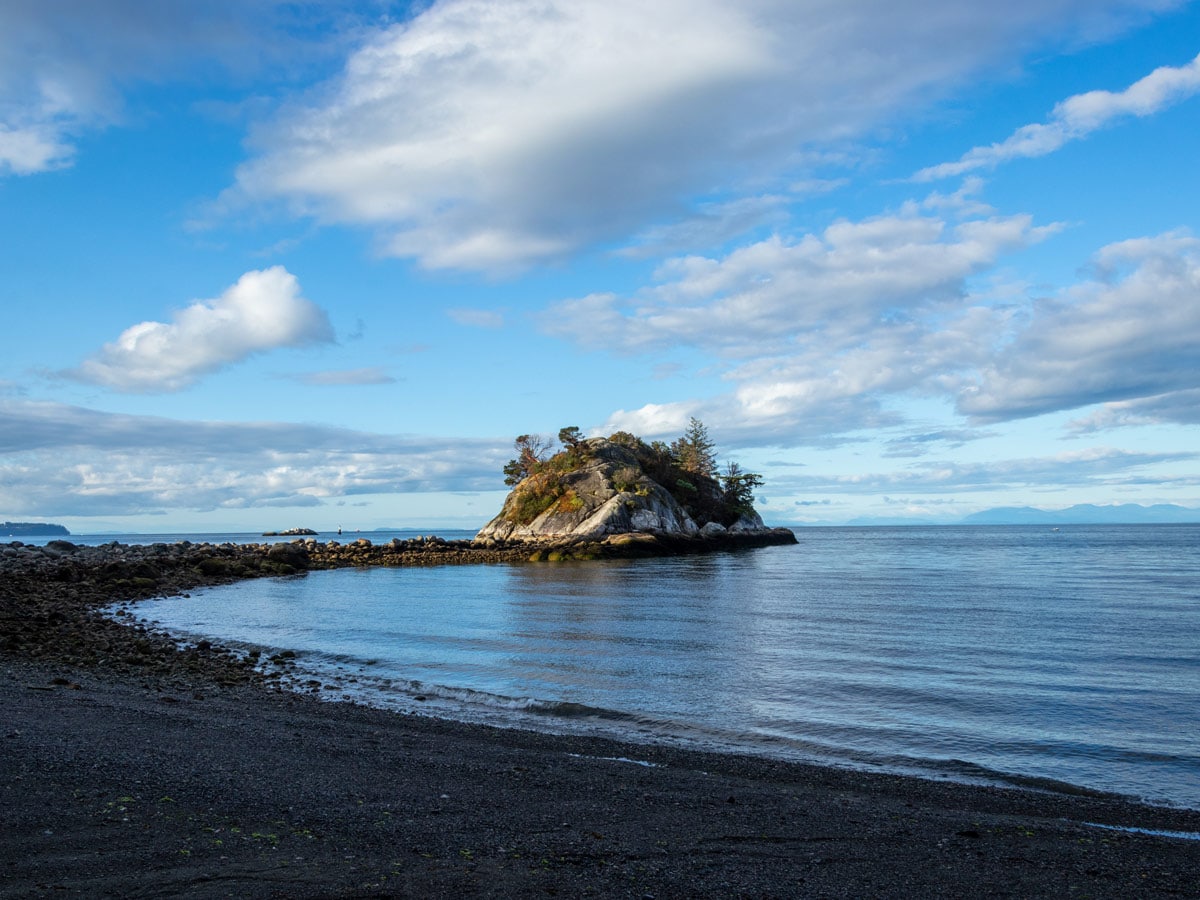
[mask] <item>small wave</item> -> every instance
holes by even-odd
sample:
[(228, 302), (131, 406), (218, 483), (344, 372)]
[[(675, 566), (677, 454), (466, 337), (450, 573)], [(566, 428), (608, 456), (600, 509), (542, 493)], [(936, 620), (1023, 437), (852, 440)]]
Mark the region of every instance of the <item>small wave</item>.
[(931, 766), (948, 771), (951, 777), (982, 781), (986, 783), (1005, 784), (1025, 789), (1076, 796), (1104, 799), (1130, 799), (1125, 795), (1118, 793), (1093, 789), (1049, 777), (1019, 774), (1000, 770), (959, 759), (950, 759), (942, 761), (931, 761)]
[(376, 690), (386, 698), (413, 701), (423, 704), (436, 704), (440, 702), (482, 710), (525, 713), (546, 717), (565, 719), (585, 719), (632, 723), (639, 721), (638, 717), (624, 712), (567, 701), (551, 701), (528, 697), (518, 697), (464, 687), (447, 686), (416, 681), (365, 678), (360, 675), (357, 683), (360, 691), (374, 695)]
[(662, 764), (641, 760), (637, 760), (625, 757), (600, 757), (574, 753), (566, 754), (573, 758), (592, 760), (620, 762), (636, 765), (649, 768), (663, 768)]
[(1121, 826), (1087, 822), (1082, 825), (1089, 827), (1128, 833), (1142, 834), (1183, 840), (1200, 841), (1200, 832), (1192, 832), (1151, 829), (1133, 826)]
[(569, 701), (530, 701), (527, 711), (542, 715), (570, 719), (583, 718), (617, 722), (638, 722), (642, 721), (641, 717), (615, 710), (607, 709)]
[(601, 734), (620, 740), (662, 742), (709, 751), (743, 753), (873, 771), (891, 771), (927, 778), (947, 778), (960, 782), (1006, 786), (1061, 795), (1124, 800), (1135, 799), (1130, 795), (1094, 789), (1050, 777), (1006, 771), (957, 758), (929, 758), (868, 750), (836, 742), (760, 731), (730, 731), (714, 725), (645, 715), (576, 702), (507, 695), (465, 687), (366, 675), (360, 670), (354, 685), (340, 685), (364, 702), (505, 727), (521, 726), (521, 717), (528, 716), (524, 726), (551, 731)]

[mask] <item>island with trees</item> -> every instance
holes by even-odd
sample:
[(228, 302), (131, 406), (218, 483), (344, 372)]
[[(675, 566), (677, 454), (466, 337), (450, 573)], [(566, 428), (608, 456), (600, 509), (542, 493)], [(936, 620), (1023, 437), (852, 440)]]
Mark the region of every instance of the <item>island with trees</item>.
[(619, 544), (640, 539), (650, 551), (654, 545), (675, 547), (681, 541), (722, 546), (741, 544), (795, 543), (795, 534), (788, 528), (767, 528), (754, 507), (754, 490), (763, 484), (762, 478), (731, 461), (721, 468), (705, 425), (693, 417), (683, 435), (673, 442), (647, 441), (623, 431), (604, 437), (585, 438), (576, 426), (560, 429), (557, 443), (535, 435), (520, 435), (515, 442), (517, 456), (504, 467), (506, 483), (513, 487), (500, 512), (477, 534), (476, 541), (540, 541), (569, 539)]
[(65, 536), (70, 535), (70, 531), (62, 525), (50, 523), (32, 522), (16, 522), (4, 521), (0, 526), (0, 536)]

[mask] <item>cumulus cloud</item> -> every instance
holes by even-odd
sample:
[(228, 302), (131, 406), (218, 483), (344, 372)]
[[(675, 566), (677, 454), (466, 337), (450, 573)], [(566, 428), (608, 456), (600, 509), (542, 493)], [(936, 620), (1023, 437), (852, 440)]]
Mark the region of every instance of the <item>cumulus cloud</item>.
[(883, 402), (890, 395), (911, 390), (944, 391), (946, 383), (974, 370), (991, 352), (995, 330), (1011, 312), (975, 301), (968, 282), (1006, 253), (1042, 239), (1055, 228), (1035, 226), (1028, 216), (974, 218), (956, 222), (922, 212), (918, 203), (897, 214), (835, 223), (822, 232), (792, 239), (777, 235), (716, 258), (693, 256), (669, 260), (658, 269), (658, 283), (626, 298), (603, 293), (555, 304), (540, 319), (544, 331), (617, 353), (646, 353), (687, 344), (721, 360), (723, 378), (735, 385), (728, 394), (699, 401), (677, 401), (615, 412), (605, 426), (658, 435), (676, 433), (692, 414), (722, 424), (722, 441), (831, 442), (857, 430), (895, 425), (900, 419)]
[(1001, 254), (1040, 240), (1055, 228), (1033, 226), (1030, 216), (996, 217), (953, 223), (909, 209), (906, 213), (833, 223), (821, 233), (793, 239), (779, 235), (739, 248), (720, 258), (689, 256), (667, 260), (656, 272), (659, 284), (626, 300), (611, 294), (596, 294), (555, 304), (541, 320), (547, 333), (613, 349), (636, 351), (685, 343), (736, 357), (755, 357), (818, 340), (827, 350), (847, 349), (862, 343), (862, 336), (881, 326), (905, 327), (915, 309), (929, 309), (964, 296), (966, 279), (994, 264)]
[(499, 471), (512, 450), (506, 441), (419, 439), (318, 426), (269, 423), (192, 422), (156, 417), (111, 414), (62, 404), (0, 401), (0, 507), (18, 514), (67, 516), (147, 514), (170, 509), (209, 510), (227, 508), (318, 505), (331, 499), (364, 494), (501, 489)]
[(0, 123), (0, 175), (6, 170), (17, 175), (24, 175), (56, 168), (66, 163), (73, 155), (73, 148), (61, 138), (51, 120), (55, 117), (43, 110), (41, 116), (34, 114), (28, 116), (29, 121)]
[(1022, 126), (1004, 141), (984, 147), (972, 148), (957, 161), (944, 163), (923, 169), (914, 175), (914, 180), (925, 181), (955, 176), (980, 169), (991, 168), (1013, 159), (1044, 156), (1121, 118), (1149, 116), (1200, 92), (1200, 54), (1187, 65), (1178, 67), (1162, 66), (1120, 92), (1096, 90), (1072, 96), (1056, 105), (1048, 122)]
[(1106, 246), (1095, 256), (1096, 277), (1033, 306), (1027, 320), (999, 334), (995, 354), (958, 396), (958, 410), (979, 421), (1001, 421), (1103, 403), (1155, 397), (1159, 410), (1170, 404), (1164, 399), (1179, 391), (1192, 398), (1200, 383), (1197, 350), (1200, 346), (1200, 240), (1184, 232), (1174, 232), (1154, 237), (1129, 240)]
[[(261, 126), (252, 137), (256, 156), (240, 168), (225, 203), (276, 201), (321, 221), (366, 225), (376, 230), (382, 252), (416, 259), (428, 267), (503, 271), (562, 256), (592, 241), (623, 241), (662, 222), (684, 219), (696, 198), (762, 195), (765, 180), (784, 190), (811, 174), (793, 170), (804, 149), (858, 136), (893, 117), (903, 105), (952, 90), (968, 74), (1011, 57), (1041, 38), (1084, 33), (1115, 13), (1163, 7), (1161, 0), (1013, 0), (1002, 5), (976, 5), (964, 16), (959, 0), (859, 0), (855, 2), (790, 4), (767, 0), (666, 0), (649, 4), (635, 0), (444, 0), (367, 38), (336, 77)], [(759, 185), (747, 191), (751, 172)]]
[[(690, 346), (711, 359), (730, 390), (712, 397), (671, 398), (613, 412), (603, 427), (659, 436), (677, 434), (692, 415), (720, 424), (719, 440), (728, 445), (836, 445), (870, 430), (906, 425), (897, 411), (900, 398), (945, 401), (974, 423), (994, 423), (1106, 404), (1068, 427), (1076, 435), (1132, 424), (1196, 424), (1200, 383), (1200, 240), (1183, 231), (1113, 243), (1095, 254), (1090, 277), (1049, 297), (1035, 297), (1008, 285), (977, 292), (973, 277), (994, 266), (1003, 253), (1038, 241), (1056, 229), (1035, 227), (1025, 216), (972, 218), (952, 224), (924, 210), (944, 208), (946, 197), (934, 201), (909, 205), (903, 214), (835, 224), (821, 233), (790, 239), (777, 236), (717, 257), (679, 257), (660, 266), (658, 283), (626, 297), (599, 293), (553, 305), (541, 318), (548, 333), (621, 354), (649, 354), (665, 347)], [(927, 442), (970, 440), (982, 433), (956, 430), (899, 438), (888, 447), (890, 456), (922, 455)], [(976, 202), (949, 205), (974, 211)]]
[(190, 385), (203, 376), (256, 354), (272, 350), (334, 340), (333, 330), (324, 311), (301, 296), (299, 282), (285, 268), (279, 266), (246, 273), (217, 299), (198, 301), (175, 314), (171, 323), (148, 321), (128, 327), (115, 341), (104, 345), (97, 355), (66, 374), (73, 378), (125, 392), (141, 393), (178, 391)]

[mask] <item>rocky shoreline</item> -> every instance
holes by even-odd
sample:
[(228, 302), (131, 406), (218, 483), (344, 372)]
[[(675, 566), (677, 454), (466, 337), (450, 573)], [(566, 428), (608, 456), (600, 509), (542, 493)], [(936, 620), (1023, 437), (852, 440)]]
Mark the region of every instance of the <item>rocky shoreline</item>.
[(260, 577), (282, 576), (336, 568), (494, 564), (648, 557), (735, 550), (797, 541), (788, 528), (704, 538), (641, 534), (617, 535), (602, 539), (554, 538), (511, 540), (448, 540), (434, 536), (376, 544), (362, 537), (346, 543), (308, 539), (274, 543), (219, 544), (183, 542), (128, 545), (115, 542), (90, 547), (58, 539), (39, 546), (16, 541), (0, 545), (0, 653), (127, 673), (204, 672), (221, 682), (233, 684), (278, 677), (280, 666), (264, 675), (258, 656), (242, 657), (202, 641), (199, 647), (179, 648), (173, 640), (132, 621), (123, 624), (101, 611), (114, 603), (174, 595), (190, 589)]
[[(175, 897), (595, 896), (616, 897), (1200, 896), (1200, 842), (1128, 830), (1200, 833), (1200, 811), (1149, 807), (1111, 796), (1050, 794), (953, 784), (764, 760), (481, 727), (328, 702), (281, 689), (275, 667), (204, 642), (187, 647), (103, 610), (116, 601), (153, 597), (241, 579), (352, 565), (430, 565), (582, 557), (597, 550), (580, 545), (478, 544), (429, 538), (420, 541), (235, 545), (0, 545), (0, 897), (116, 896)], [(602, 546), (598, 553), (647, 553), (647, 545)]]

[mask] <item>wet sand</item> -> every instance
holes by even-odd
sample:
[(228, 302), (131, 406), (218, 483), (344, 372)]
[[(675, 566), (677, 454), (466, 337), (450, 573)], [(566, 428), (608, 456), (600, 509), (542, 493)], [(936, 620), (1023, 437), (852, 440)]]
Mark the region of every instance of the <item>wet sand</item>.
[[(92, 577), (93, 567), (76, 565), (69, 578), (53, 567), (10, 567), (0, 575), (0, 897), (223, 897), (530, 896), (673, 897), (1200, 897), (1200, 841), (1097, 828), (1085, 823), (1200, 833), (1200, 812), (1144, 806), (1115, 797), (1066, 795), (976, 786), (468, 725), (326, 701), (285, 691), (216, 647), (182, 650), (140, 629), (99, 619), (96, 609), (118, 582), (153, 595), (155, 584), (131, 585), (126, 569), (110, 569), (107, 583)], [(147, 569), (139, 559), (143, 579), (170, 590), (205, 580), (194, 560)]]

